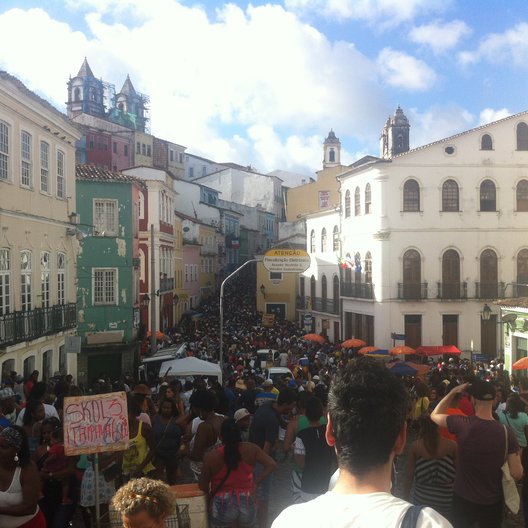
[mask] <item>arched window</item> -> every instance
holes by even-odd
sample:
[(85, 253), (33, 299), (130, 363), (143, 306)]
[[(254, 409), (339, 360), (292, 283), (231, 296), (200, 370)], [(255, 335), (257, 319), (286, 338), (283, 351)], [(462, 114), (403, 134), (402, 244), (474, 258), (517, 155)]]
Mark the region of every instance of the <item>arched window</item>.
[(316, 249), (315, 234), (315, 230), (313, 230), (311, 231), (310, 240), (310, 253), (315, 253)]
[(20, 269), (21, 275), (20, 279), (21, 285), (21, 307), (22, 311), (29, 311), (33, 309), (32, 302), (32, 252), (27, 250), (22, 250), (20, 254)]
[(493, 144), (491, 136), (488, 134), (484, 134), (481, 139), (481, 150), (493, 150)]
[(517, 125), (516, 135), (517, 137), (517, 150), (528, 150), (528, 124), (522, 122)]
[(360, 191), (359, 187), (356, 187), (355, 192), (355, 216), (361, 215), (360, 214)]
[(90, 95), (90, 100), (92, 101), (96, 101), (97, 97), (96, 91), (95, 88), (91, 87), (89, 91)]
[(12, 286), (11, 263), (11, 253), (9, 248), (0, 248), (0, 317), (11, 312), (11, 290)]
[(421, 298), (421, 258), (419, 253), (415, 250), (411, 249), (411, 250), (406, 251), (403, 257), (403, 298), (408, 299), (417, 299)]
[(333, 251), (339, 251), (339, 230), (337, 224), (333, 229)]
[(518, 182), (516, 189), (516, 211), (524, 212), (528, 211), (528, 180), (523, 179)]
[(77, 102), (81, 100), (81, 91), (80, 87), (76, 87), (74, 90), (74, 101)]
[(334, 313), (337, 313), (339, 299), (340, 295), (339, 286), (339, 277), (336, 275), (334, 275), (333, 280), (333, 289)]
[(414, 179), (410, 179), (405, 182), (403, 190), (403, 211), (408, 212), (420, 212), (420, 190), (418, 182)]
[(335, 162), (335, 150), (332, 148), (330, 148), (329, 151), (329, 162)]
[(498, 294), (498, 262), (496, 253), (490, 249), (486, 249), (481, 253), (480, 260), (480, 293), (479, 297), (484, 299), (493, 298), (497, 298)]
[(365, 256), (364, 267), (364, 272), (365, 282), (371, 284), (372, 282), (372, 258), (371, 253), (372, 252), (368, 251)]
[(362, 272), (361, 257), (360, 253), (356, 252), (354, 256), (354, 266), (355, 282), (357, 283), (361, 283)]
[(316, 281), (315, 276), (312, 275), (310, 279), (310, 293), (312, 301), (312, 305), (313, 307), (313, 303), (316, 296)]
[(442, 257), (442, 280), (441, 297), (445, 299), (457, 299), (461, 297), (460, 280), (460, 258), (457, 251), (450, 249), (445, 252)]
[(517, 282), (516, 289), (517, 296), (522, 297), (528, 296), (528, 249), (524, 249), (518, 252), (517, 259)]
[(480, 190), (480, 211), (496, 211), (496, 188), (494, 182), (490, 180), (485, 180), (481, 183)]
[(345, 218), (346, 218), (350, 217), (351, 213), (351, 201), (350, 190), (347, 190), (345, 194)]
[(371, 212), (371, 187), (369, 183), (368, 182), (365, 188), (365, 214), (370, 214)]
[(442, 211), (447, 212), (459, 212), (459, 191), (458, 184), (454, 180), (450, 179), (445, 181), (442, 187)]
[(323, 228), (321, 234), (321, 252), (323, 253), (327, 251), (327, 233), (326, 228)]
[(321, 278), (321, 296), (324, 304), (326, 302), (328, 296), (327, 289), (327, 280), (326, 275), (323, 274)]

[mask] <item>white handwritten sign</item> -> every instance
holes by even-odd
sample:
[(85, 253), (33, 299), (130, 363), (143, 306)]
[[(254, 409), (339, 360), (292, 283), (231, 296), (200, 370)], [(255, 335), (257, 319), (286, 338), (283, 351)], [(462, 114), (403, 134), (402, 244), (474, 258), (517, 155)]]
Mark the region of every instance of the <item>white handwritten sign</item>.
[(70, 456), (74, 455), (96, 453), (108, 451), (118, 451), (127, 449), (129, 440), (129, 428), (126, 396), (125, 392), (116, 392), (112, 393), (90, 396), (68, 397), (64, 399), (63, 415), (64, 431), (64, 441), (65, 453)]

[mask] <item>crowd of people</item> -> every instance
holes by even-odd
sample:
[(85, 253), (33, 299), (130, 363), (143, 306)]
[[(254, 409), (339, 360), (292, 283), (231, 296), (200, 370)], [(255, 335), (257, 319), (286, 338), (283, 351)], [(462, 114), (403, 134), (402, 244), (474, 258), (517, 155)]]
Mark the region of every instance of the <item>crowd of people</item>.
[[(87, 387), (77, 387), (73, 376), (61, 375), (43, 382), (36, 371), (23, 381), (14, 371), (1, 382), (0, 398), (0, 528), (67, 528), (76, 514), (86, 528), (95, 527), (95, 503), (99, 503), (104, 524), (110, 506), (122, 515), (123, 526), (137, 528), (161, 528), (174, 510), (174, 497), (169, 486), (195, 481), (206, 496), (211, 527), (238, 527), (280, 528), (301, 523), (306, 526), (402, 527), (500, 527), (504, 513), (501, 467), (506, 462), (521, 491), (522, 511), (528, 514), (528, 483), (523, 481), (528, 433), (528, 379), (513, 379), (500, 363), (476, 364), (454, 358), (435, 358), (419, 376), (397, 376), (381, 360), (363, 357), (352, 349), (342, 349), (337, 343), (304, 341), (303, 330), (284, 320), (265, 328), (247, 289), (239, 285), (226, 292), (229, 315), (225, 323), (224, 384), (213, 378), (186, 379), (159, 377), (141, 383), (130, 374), (111, 381), (102, 373)], [(125, 390), (128, 404), (129, 446), (125, 451), (99, 454), (98, 483), (92, 455), (65, 456), (61, 416), (65, 397)], [(186, 343), (188, 354), (218, 362), (218, 308), (208, 304), (198, 322), (170, 335)], [(268, 518), (270, 495), (278, 465), (288, 465), (290, 506), (274, 520)], [(269, 366), (285, 367), (287, 374), (269, 378)], [(407, 459), (403, 474), (394, 469), (405, 450)], [(263, 365), (256, 351), (269, 349)]]

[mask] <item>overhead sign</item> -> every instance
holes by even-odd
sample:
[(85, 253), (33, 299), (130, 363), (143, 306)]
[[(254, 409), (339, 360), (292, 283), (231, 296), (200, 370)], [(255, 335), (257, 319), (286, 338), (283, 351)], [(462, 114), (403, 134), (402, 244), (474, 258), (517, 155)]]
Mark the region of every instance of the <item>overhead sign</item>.
[(287, 273), (288, 272), (301, 273), (310, 267), (311, 258), (305, 250), (285, 249), (271, 249), (265, 253), (263, 261), (264, 266), (268, 271), (273, 272)]
[(303, 318), (303, 321), (304, 325), (311, 325), (312, 323), (312, 316), (310, 313), (306, 313)]
[(79, 336), (65, 336), (65, 352), (68, 353), (77, 353), (77, 354), (81, 352), (81, 337)]
[(109, 451), (118, 451), (128, 449), (129, 433), (127, 403), (125, 391), (89, 396), (68, 397), (64, 398), (63, 414), (64, 434), (64, 447), (66, 455), (71, 456)]

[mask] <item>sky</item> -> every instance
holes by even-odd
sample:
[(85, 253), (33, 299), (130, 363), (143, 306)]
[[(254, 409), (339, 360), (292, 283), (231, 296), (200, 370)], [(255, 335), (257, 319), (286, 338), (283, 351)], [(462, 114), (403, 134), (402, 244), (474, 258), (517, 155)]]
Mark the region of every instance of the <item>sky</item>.
[(250, 165), (263, 173), (278, 169), (310, 175), (322, 168), (323, 140), (332, 128), (342, 143), (341, 163), (348, 164), (367, 154), (379, 155), (379, 136), (386, 119), (400, 105), (411, 124), (410, 141), (413, 148), (528, 109), (528, 2), (521, 0), (286, 0), (245, 2), (154, 0), (0, 0), (0, 68), (19, 78), (25, 85), (65, 112), (68, 78), (75, 76), (86, 56), (95, 76), (114, 84), (118, 93), (128, 73), (136, 89), (150, 97), (150, 128), (153, 135), (185, 146), (188, 152), (218, 161)]

